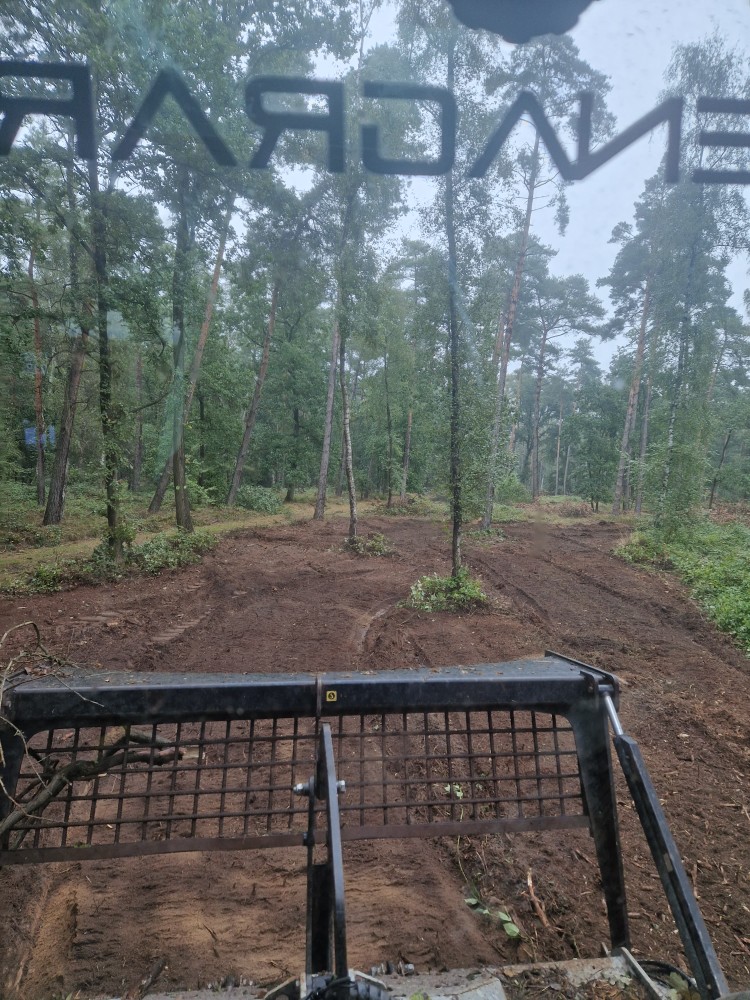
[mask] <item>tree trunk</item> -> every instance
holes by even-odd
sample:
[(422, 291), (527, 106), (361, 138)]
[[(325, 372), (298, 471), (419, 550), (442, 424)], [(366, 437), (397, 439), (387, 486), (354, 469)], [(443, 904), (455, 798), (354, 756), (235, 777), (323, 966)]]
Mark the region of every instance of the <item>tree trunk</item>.
[(637, 486), (635, 502), (635, 511), (639, 516), (642, 510), (643, 489), (645, 473), (645, 461), (648, 443), (648, 436), (650, 409), (652, 394), (652, 377), (650, 372), (647, 380), (646, 395), (643, 411), (641, 426), (641, 434), (639, 454), (639, 465)]
[(642, 366), (645, 348), (646, 334), (650, 297), (650, 279), (645, 285), (640, 326), (635, 357), (620, 451), (620, 456), (612, 510), (613, 515), (619, 515), (623, 506), (624, 488), (626, 471), (629, 461), (629, 441), (634, 424), (640, 386)]
[[(79, 319), (80, 336), (76, 337), (72, 351), (61, 416), (57, 426), (56, 444), (46, 507), (43, 521), (44, 525), (59, 524), (63, 516), (69, 457), (81, 378), (84, 366), (90, 331), (90, 326)], [(71, 161), (66, 168), (66, 189), (70, 222), (68, 228), (68, 247), (71, 295), (81, 318), (84, 310), (81, 298), (78, 257), (79, 245), (76, 198), (73, 182), (73, 166)], [(69, 139), (72, 161), (72, 132)]]
[(276, 279), (273, 286), (269, 316), (262, 348), (261, 360), (255, 384), (252, 400), (246, 415), (244, 430), (227, 499), (227, 507), (235, 504), (259, 407), (260, 401), (269, 363), (270, 347), (274, 332), (280, 285), (280, 281)]
[(569, 444), (566, 451), (566, 457), (563, 478), (563, 496), (567, 496), (567, 486), (569, 466), (571, 454), (571, 450), (572, 446)]
[(712, 402), (717, 378), (719, 373), (726, 349), (728, 340), (728, 333), (725, 328), (722, 343), (722, 345), (712, 370), (707, 393), (707, 405), (709, 408)]
[(559, 496), (559, 476), (560, 462), (561, 436), (563, 421), (563, 404), (562, 395), (561, 393), (558, 423), (558, 428), (556, 448), (555, 475), (555, 496)]
[(92, 219), (92, 242), (97, 294), (97, 320), (96, 324), (99, 341), (99, 404), (104, 454), (107, 529), (106, 541), (110, 556), (117, 564), (123, 560), (123, 541), (120, 530), (119, 501), (117, 489), (118, 453), (115, 437), (116, 421), (112, 403), (112, 370), (110, 346), (108, 332), (108, 282), (106, 248), (106, 206), (99, 187), (98, 164), (96, 159), (88, 160), (88, 175), (91, 195)]
[(331, 440), (332, 432), (336, 373), (339, 345), (339, 332), (338, 319), (333, 325), (331, 355), (328, 380), (324, 434), (316, 502), (313, 518), (317, 520), (323, 520), (324, 518)]
[(669, 491), (674, 447), (675, 429), (678, 410), (683, 388), (683, 376), (686, 363), (687, 345), (685, 333), (680, 337), (680, 346), (674, 386), (673, 398), (671, 402), (667, 436), (667, 450), (662, 475), (661, 491), (658, 508), (655, 519), (658, 524), (663, 516)]
[[(204, 316), (190, 370), (184, 406), (183, 422), (187, 423), (199, 376), (203, 357), (218, 290), (220, 274), (223, 263), (227, 239), (234, 207), (235, 195), (232, 194), (221, 233), (212, 278), (206, 303)], [(148, 510), (149, 513), (157, 513), (160, 509), (168, 486), (171, 473), (171, 462), (168, 458), (163, 467), (160, 479)]]
[(139, 346), (135, 366), (135, 382), (137, 403), (135, 443), (131, 478), (131, 491), (136, 494), (140, 489), (144, 447), (143, 442), (143, 421), (141, 408), (143, 392), (143, 365), (141, 353)]
[[(300, 411), (296, 405), (293, 409), (293, 429), (294, 447), (292, 467), (292, 473), (297, 473), (297, 457), (299, 453), (299, 441), (301, 428)], [(285, 498), (285, 502), (294, 503), (296, 483), (294, 475), (288, 486)]]
[(708, 510), (712, 509), (715, 492), (718, 482), (720, 472), (723, 465), (727, 450), (732, 434), (731, 428), (727, 433), (722, 450), (718, 467), (712, 483), (708, 506)]
[[(456, 578), (462, 569), (461, 530), (463, 515), (460, 440), (460, 373), (458, 312), (456, 299), (457, 295), (457, 257), (455, 227), (455, 198), (453, 174), (450, 170), (444, 177), (444, 219), (448, 252), (447, 262), (450, 375), (451, 390), (450, 401), (450, 479), (452, 507), (452, 576)], [(455, 73), (455, 52), (452, 48), (448, 55), (446, 88), (452, 93)]]
[(336, 481), (335, 492), (335, 496), (338, 498), (342, 497), (343, 493), (343, 489), (345, 462), (345, 447), (343, 427), (342, 428), (340, 450), (340, 458)]
[[(345, 475), (345, 444), (343, 427), (342, 426), (341, 449), (341, 454), (335, 490), (336, 497), (340, 498), (343, 494), (343, 486)], [(352, 390), (350, 398), (350, 415), (357, 397), (358, 380), (360, 372), (361, 360), (358, 358), (356, 367), (352, 376)]]
[(62, 413), (57, 428), (55, 455), (50, 479), (47, 503), (43, 520), (43, 525), (60, 524), (63, 515), (69, 456), (81, 377), (85, 361), (89, 334), (89, 329), (82, 326), (80, 336), (75, 339), (66, 386)]
[(680, 340), (678, 362), (676, 373), (673, 398), (671, 404), (667, 440), (667, 451), (662, 476), (661, 493), (654, 523), (659, 526), (664, 514), (670, 487), (677, 413), (684, 393), (685, 381), (684, 375), (687, 367), (688, 339), (691, 323), (691, 317), (694, 271), (698, 248), (697, 241), (692, 244), (688, 267), (684, 311), (680, 326)]
[(197, 395), (199, 410), (200, 439), (199, 448), (199, 455), (200, 469), (198, 477), (198, 486), (205, 487), (206, 480), (204, 466), (206, 453), (205, 442), (206, 419), (205, 406), (205, 398), (202, 392), (197, 391)]
[(33, 336), (35, 363), (34, 376), (34, 398), (36, 441), (36, 480), (37, 504), (42, 507), (45, 503), (45, 425), (43, 411), (42, 384), (42, 347), (40, 313), (39, 299), (34, 274), (35, 255), (32, 247), (29, 255), (28, 274), (33, 312)]
[(400, 503), (405, 505), (406, 501), (407, 482), (409, 467), (411, 441), (412, 419), (412, 408), (410, 407), (408, 411), (404, 448), (402, 481), (400, 495)]
[(178, 215), (172, 288), (173, 363), (174, 369), (172, 429), (172, 467), (175, 502), (175, 513), (177, 528), (192, 533), (193, 527), (186, 485), (184, 431), (185, 403), (185, 359), (186, 347), (185, 324), (185, 307), (187, 276), (187, 259), (191, 244), (187, 213), (188, 181), (185, 173), (181, 173), (178, 183), (178, 195), (179, 211)]
[(539, 473), (539, 443), (540, 405), (544, 368), (547, 335), (547, 331), (543, 330), (537, 366), (537, 374), (534, 392), (534, 404), (532, 430), (532, 468), (531, 472), (532, 486), (532, 499), (537, 500), (540, 494)]
[(493, 367), (497, 367), (497, 379), (492, 433), (488, 469), (487, 488), (484, 513), (481, 524), (482, 529), (487, 530), (491, 527), (493, 512), (496, 471), (502, 420), (502, 415), (513, 330), (519, 301), (528, 248), (536, 182), (538, 178), (540, 137), (537, 132), (532, 155), (532, 165), (529, 180), (526, 210), (512, 288), (510, 294), (504, 324), (502, 318), (498, 323), (498, 328), (493, 355)]
[(386, 350), (384, 364), (384, 384), (385, 390), (386, 412), (387, 437), (388, 441), (387, 452), (387, 508), (390, 509), (393, 505), (393, 437), (392, 416), (390, 406), (388, 379), (388, 355)]
[[(523, 360), (522, 364), (518, 371), (518, 377), (516, 389), (516, 415), (520, 410), (520, 406), (522, 390), (523, 366)], [(515, 420), (511, 427), (511, 431), (509, 439), (508, 449), (511, 456), (515, 453), (515, 446), (518, 424), (518, 416)]]
[(339, 376), (342, 401), (342, 417), (344, 441), (344, 462), (349, 498), (350, 517), (348, 537), (352, 542), (357, 536), (358, 523), (356, 494), (353, 471), (352, 453), (350, 431), (350, 413), (348, 396), (346, 386), (345, 363), (345, 339), (341, 336), (339, 347)]

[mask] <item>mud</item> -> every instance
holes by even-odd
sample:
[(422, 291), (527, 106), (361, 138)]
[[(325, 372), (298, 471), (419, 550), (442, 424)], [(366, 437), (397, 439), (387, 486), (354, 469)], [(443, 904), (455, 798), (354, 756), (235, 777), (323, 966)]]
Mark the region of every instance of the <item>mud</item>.
[[(48, 648), (84, 666), (114, 669), (245, 672), (371, 670), (502, 661), (551, 648), (617, 673), (624, 682), (621, 714), (625, 727), (641, 745), (729, 981), (736, 989), (750, 984), (750, 661), (708, 623), (675, 579), (627, 566), (610, 553), (625, 531), (616, 525), (588, 523), (561, 527), (506, 525), (506, 539), (485, 543), (466, 539), (466, 559), (494, 602), (489, 610), (455, 617), (398, 607), (414, 580), (425, 572), (448, 572), (449, 539), (444, 527), (425, 520), (368, 518), (364, 530), (384, 532), (396, 546), (394, 557), (362, 559), (342, 551), (343, 521), (277, 527), (226, 539), (198, 566), (153, 578), (47, 596), (2, 601), (0, 631), (27, 618), (38, 622)], [(0, 995), (24, 1000), (119, 993), (142, 977), (160, 956), (169, 961), (160, 988), (195, 988), (231, 975), (265, 985), (300, 971), (304, 955), (304, 856), (292, 850), (241, 854), (190, 855), (0, 871)], [(607, 932), (591, 841), (585, 834), (524, 836), (348, 845), (345, 858), (351, 963), (364, 970), (387, 961), (413, 962), (419, 971), (599, 954)], [(634, 948), (641, 955), (680, 962), (679, 942), (664, 897), (623, 786), (621, 820)], [(467, 885), (513, 916), (524, 936), (513, 942), (497, 923), (474, 914), (464, 903)], [(528, 892), (528, 872), (545, 921)]]

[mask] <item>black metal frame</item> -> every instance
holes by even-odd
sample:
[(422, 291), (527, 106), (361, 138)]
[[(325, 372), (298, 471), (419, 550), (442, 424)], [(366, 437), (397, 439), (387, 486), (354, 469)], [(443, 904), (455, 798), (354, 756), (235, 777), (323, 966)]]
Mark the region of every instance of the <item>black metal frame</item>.
[[(94, 776), (85, 795), (74, 795), (70, 779), (63, 819), (48, 825), (63, 832), (61, 846), (45, 846), (39, 814), (26, 823), (34, 831), (35, 845), (13, 849), (8, 837), (0, 838), (0, 864), (192, 850), (217, 850), (306, 844), (308, 854), (306, 973), (334, 972), (334, 982), (348, 982), (342, 840), (588, 827), (595, 843), (613, 948), (629, 947), (628, 919), (610, 747), (610, 721), (615, 732), (615, 746), (702, 996), (711, 1000), (726, 991), (726, 984), (637, 745), (623, 734), (617, 718), (618, 684), (614, 676), (551, 652), (544, 659), (437, 670), (405, 670), (374, 674), (280, 675), (70, 674), (10, 679), (0, 706), (0, 825), (11, 813), (28, 743), (46, 731), (50, 748), (55, 734), (87, 749), (83, 767), (62, 774)], [(120, 825), (146, 826), (153, 780), (162, 763), (155, 750), (160, 725), (174, 727), (167, 767), (171, 780), (165, 839), (120, 842)], [(230, 772), (246, 780), (244, 827), (239, 836), (227, 832), (225, 800), (238, 789), (226, 785)], [(97, 797), (112, 799), (117, 810), (114, 826), (114, 843), (95, 843)], [(107, 795), (98, 787), (102, 756), (113, 759), (111, 729), (120, 726), (124, 735), (115, 745), (121, 766), (111, 776), (120, 791)], [(409, 799), (415, 788), (429, 790), (444, 781), (448, 801), (460, 768), (461, 788), (470, 792), (456, 814), (456, 802)], [(91, 809), (87, 843), (77, 847), (65, 841), (72, 807)], [(220, 801), (213, 814), (219, 829), (211, 838), (198, 835), (198, 800), (204, 793)], [(170, 837), (178, 794), (193, 802), (188, 831)], [(339, 801), (336, 747), (340, 771), (354, 775), (360, 802)], [(251, 777), (264, 768), (264, 805), (249, 808)], [(391, 740), (401, 748), (403, 774), (387, 774)], [(138, 759), (141, 792), (125, 792), (129, 762)], [(124, 804), (142, 801), (146, 804), (143, 818), (123, 819)], [(291, 788), (290, 776), (307, 766), (315, 774)], [(202, 789), (209, 771), (222, 775), (219, 789)], [(52, 750), (37, 754), (47, 768), (59, 765)], [(365, 803), (365, 791), (380, 788), (383, 802)], [(268, 820), (261, 831), (248, 828), (248, 815)], [(176, 791), (177, 772), (193, 781), (187, 791)], [(288, 819), (288, 829), (279, 833), (271, 821), (280, 814)], [(234, 762), (230, 754), (247, 744), (246, 761)], [(138, 735), (129, 727), (151, 725), (151, 737)], [(574, 773), (560, 766), (568, 754), (578, 765)], [(560, 742), (572, 732), (575, 749), (565, 751)], [(532, 749), (521, 752), (517, 733), (522, 732)], [(295, 793), (309, 796), (306, 806), (291, 803)], [(265, 752), (263, 761), (253, 760), (253, 742)], [(495, 743), (501, 734), (512, 748), (502, 752)], [(283, 793), (287, 806), (275, 808), (273, 795)], [(346, 746), (358, 751), (353, 765), (346, 760)], [(497, 760), (516, 776), (498, 775)], [(505, 726), (495, 722), (498, 711), (508, 714)], [(189, 749), (196, 762), (178, 763)], [(316, 851), (325, 846), (325, 861), (316, 861)], [(581, 813), (565, 808), (574, 797)], [(379, 771), (374, 781), (366, 777), (365, 769)], [(529, 720), (524, 729), (518, 720), (525, 711)], [(519, 760), (532, 770), (520, 776)], [(225, 737), (211, 734), (223, 724)], [(325, 813), (325, 832), (316, 828)], [(528, 803), (538, 812), (523, 813)]]
[[(308, 854), (308, 878), (306, 944), (306, 970), (309, 975), (322, 970), (333, 970), (336, 979), (345, 979), (348, 974), (343, 860), (338, 798), (340, 788), (336, 775), (331, 728), (327, 723), (321, 727), (316, 775), (310, 779), (306, 792), (309, 796), (309, 816), (306, 843)], [(316, 842), (316, 800), (324, 802), (326, 819), (326, 859), (320, 863), (314, 860)]]
[(624, 733), (615, 708), (610, 699), (605, 696), (605, 703), (612, 725), (614, 746), (631, 794), (681, 939), (690, 966), (702, 997), (718, 998), (728, 992), (728, 986), (673, 838), (657, 794), (636, 741)]

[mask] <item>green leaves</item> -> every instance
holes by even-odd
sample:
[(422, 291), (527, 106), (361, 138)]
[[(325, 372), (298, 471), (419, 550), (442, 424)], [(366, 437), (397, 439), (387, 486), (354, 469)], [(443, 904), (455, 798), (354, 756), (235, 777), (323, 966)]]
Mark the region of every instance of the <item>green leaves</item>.
[(522, 936), (520, 929), (513, 921), (511, 916), (505, 911), (499, 910), (492, 910), (477, 896), (469, 896), (464, 899), (465, 903), (475, 912), (494, 921), (500, 923), (507, 936), (512, 939), (517, 939)]
[(409, 598), (404, 602), (405, 606), (425, 611), (466, 611), (486, 605), (489, 601), (478, 581), (470, 576), (469, 571), (462, 567), (455, 576), (441, 577), (434, 575), (421, 577), (411, 588)]

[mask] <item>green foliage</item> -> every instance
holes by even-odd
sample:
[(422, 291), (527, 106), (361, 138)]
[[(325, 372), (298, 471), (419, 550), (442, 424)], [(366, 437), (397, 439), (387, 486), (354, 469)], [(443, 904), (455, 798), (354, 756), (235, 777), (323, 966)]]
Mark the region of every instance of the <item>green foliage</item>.
[(404, 602), (407, 607), (429, 612), (446, 610), (454, 612), (471, 610), (485, 606), (489, 601), (479, 582), (470, 576), (468, 569), (462, 567), (456, 576), (441, 577), (436, 574), (422, 577), (411, 587), (409, 598)]
[(205, 531), (185, 532), (176, 533), (160, 533), (140, 545), (132, 545), (125, 553), (124, 561), (118, 564), (113, 561), (106, 540), (101, 542), (88, 558), (61, 560), (52, 564), (40, 564), (27, 579), (17, 581), (8, 589), (15, 593), (51, 593), (73, 585), (85, 584), (94, 585), (107, 581), (112, 581), (137, 572), (155, 574), (165, 569), (174, 569), (201, 561), (200, 557), (216, 545), (214, 536)]
[(200, 561), (200, 556), (215, 546), (216, 540), (208, 532), (196, 531), (189, 533), (179, 531), (175, 534), (160, 534), (138, 546), (134, 546), (128, 558), (129, 564), (136, 566), (146, 573), (154, 574), (165, 568), (176, 568)]
[(367, 537), (358, 536), (352, 539), (347, 539), (345, 544), (347, 549), (360, 556), (390, 556), (394, 554), (395, 550), (391, 542), (381, 533), (369, 533)]
[(214, 490), (203, 486), (188, 476), (186, 484), (188, 498), (191, 510), (213, 505), (216, 501)]
[(658, 539), (650, 532), (635, 532), (626, 542), (615, 550), (620, 557), (632, 564), (650, 566), (658, 568), (668, 568), (671, 564), (668, 549), (664, 542)]
[(518, 926), (513, 922), (512, 918), (507, 912), (500, 910), (491, 910), (478, 896), (465, 897), (465, 902), (474, 912), (498, 922), (502, 925), (503, 929), (509, 938), (514, 939), (521, 937), (521, 932)]
[(516, 471), (511, 471), (501, 477), (496, 484), (494, 494), (494, 499), (496, 504), (505, 505), (512, 505), (520, 503), (527, 503), (531, 501), (531, 494), (529, 489), (519, 480)]
[(685, 426), (679, 428), (679, 438), (670, 450), (665, 443), (653, 449), (649, 457), (646, 470), (646, 497), (649, 507), (655, 514), (655, 529), (665, 542), (679, 542), (686, 534), (690, 535), (697, 523), (698, 514), (704, 483), (705, 457), (699, 437), (694, 437)]
[(671, 548), (672, 559), (682, 578), (690, 585), (693, 595), (719, 627), (733, 636), (750, 653), (750, 529), (740, 524), (722, 526), (705, 524), (696, 530), (691, 538)]
[(277, 492), (273, 489), (257, 486), (242, 485), (239, 490), (237, 497), (237, 505), (245, 509), (272, 515), (280, 512), (283, 506), (282, 500)]
[(675, 971), (669, 974), (668, 981), (669, 985), (668, 1000), (700, 1000), (700, 994), (695, 987), (691, 980), (681, 972)]
[(597, 510), (600, 502), (611, 501), (613, 484), (616, 478), (619, 455), (619, 441), (624, 413), (620, 394), (613, 388), (600, 384), (593, 384), (582, 390), (577, 396), (578, 410), (569, 417), (563, 430), (563, 444), (572, 446), (578, 458), (579, 472), (576, 478), (576, 488), (589, 502), (592, 508)]
[(58, 591), (62, 586), (64, 578), (64, 567), (60, 564), (41, 564), (35, 570), (29, 579), (27, 588), (30, 592), (37, 593), (52, 593)]

